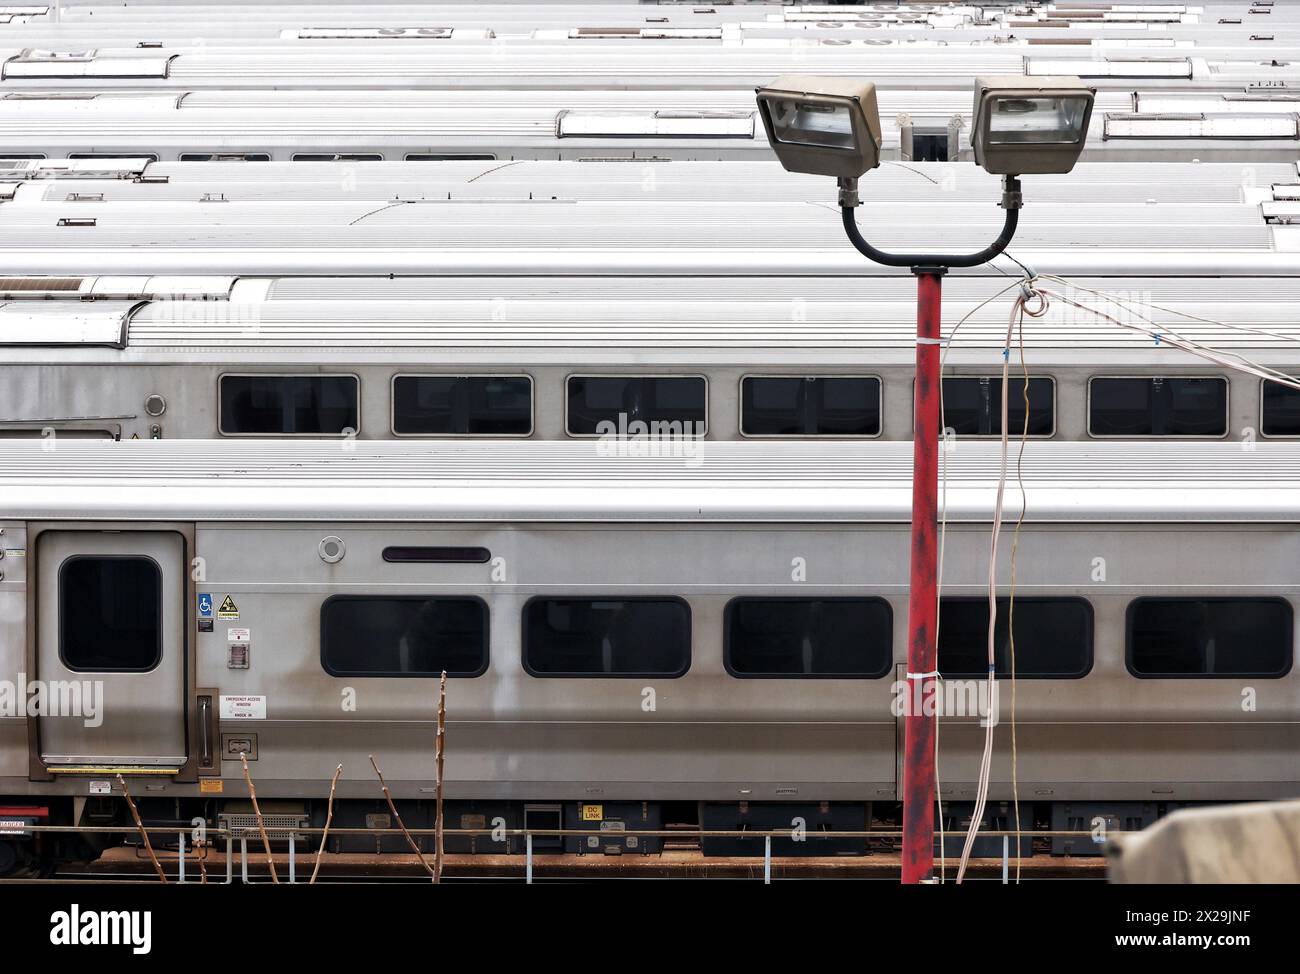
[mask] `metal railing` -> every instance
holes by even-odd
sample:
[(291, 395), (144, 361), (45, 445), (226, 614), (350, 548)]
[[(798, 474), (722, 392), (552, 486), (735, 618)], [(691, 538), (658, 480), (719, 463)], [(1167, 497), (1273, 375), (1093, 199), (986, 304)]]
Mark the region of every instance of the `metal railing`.
[[(476, 829), (442, 829), (443, 838), (489, 836), (495, 841), (522, 837), (524, 841), (524, 883), (534, 883), (534, 838), (587, 838), (591, 836), (692, 839), (764, 839), (762, 882), (771, 884), (773, 861), (797, 862), (809, 857), (774, 857), (771, 850), (774, 838), (804, 842), (831, 839), (901, 839), (902, 829), (864, 830), (811, 830), (800, 833), (788, 828), (769, 830), (642, 829), (628, 828), (615, 832), (601, 832), (589, 829), (480, 828)], [(239, 842), (238, 856), (240, 883), (250, 885), (248, 842), (262, 843), (257, 826), (237, 827), (211, 826), (178, 828), (174, 825), (146, 825), (142, 830), (151, 836), (176, 837), (176, 848), (158, 852), (159, 865), (176, 864), (175, 880), (181, 884), (194, 881), (186, 873), (186, 861), (207, 863), (215, 841), (224, 840), (224, 878), (219, 885), (233, 885), (236, 857), (234, 843)], [(1083, 830), (1021, 830), (980, 830), (979, 838), (1001, 838), (1001, 883), (1010, 883), (1010, 863), (1017, 857), (1010, 856), (1011, 838), (1019, 836), (1020, 842), (1059, 837), (1082, 838), (1099, 845), (1095, 832)], [(137, 836), (143, 831), (135, 826), (69, 826), (32, 824), (9, 834), (99, 834)], [(388, 836), (435, 837), (436, 828), (329, 828), (329, 837), (363, 836), (373, 838)], [(327, 831), (323, 827), (293, 826), (287, 836), (280, 835), (271, 840), (276, 844), (287, 844), (288, 884), (297, 884), (298, 836), (322, 835)], [(936, 840), (965, 837), (966, 830), (935, 831)], [(836, 859), (869, 859), (869, 853), (856, 856), (837, 854)], [(1121, 831), (1108, 831), (1106, 839), (1127, 834)], [(423, 851), (421, 858), (428, 859), (436, 854)], [(384, 854), (414, 856), (414, 852)], [(315, 850), (307, 854), (314, 864)], [(258, 849), (254, 854), (266, 855)]]

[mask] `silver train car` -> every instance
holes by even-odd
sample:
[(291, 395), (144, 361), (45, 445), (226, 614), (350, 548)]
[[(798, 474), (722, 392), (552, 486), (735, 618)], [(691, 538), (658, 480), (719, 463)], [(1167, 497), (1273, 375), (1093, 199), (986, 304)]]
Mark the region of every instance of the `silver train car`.
[[(248, 821), (239, 755), (248, 754), (261, 801), (285, 828), (320, 820), (333, 769), (343, 763), (334, 824), (381, 827), (383, 807), (366, 756), (375, 754), (410, 826), (431, 820), (437, 673), (448, 671), (446, 773), (448, 827), (590, 828), (601, 852), (655, 852), (635, 828), (780, 828), (803, 816), (809, 834), (896, 820), (912, 457), (906, 444), (710, 444), (696, 455), (603, 454), (589, 444), (369, 444), (149, 441), (125, 443), (0, 443), (0, 671), (9, 679), (9, 711), (0, 720), (0, 802), (44, 822), (112, 824), (126, 821), (114, 774), (131, 773), (148, 822)], [(1179, 803), (1283, 797), (1300, 788), (1300, 677), (1294, 669), (1297, 451), (1295, 444), (1034, 444), (1024, 462), (1027, 517), (1017, 547), (1015, 603), (1017, 776), (1026, 829), (1074, 828), (1098, 815), (1137, 828)], [(997, 474), (996, 449), (970, 443), (948, 456), (939, 663), (947, 686), (976, 696), (984, 666), (988, 534)], [(957, 697), (941, 721), (942, 792), (955, 817), (974, 794), (984, 710)], [(998, 708), (991, 808), (1012, 797), (1006, 697)], [(865, 852), (862, 841), (815, 839), (777, 853)], [(93, 851), (69, 841), (44, 856), (85, 856)], [(999, 684), (1005, 692), (1010, 661), (999, 631)], [(11, 865), (36, 852), (5, 839)], [(479, 836), (474, 851), (501, 851), (507, 845)], [(705, 853), (762, 849), (705, 842)], [(1006, 545), (998, 579), (1010, 595)]]
[[(154, 168), (146, 159), (23, 163), (10, 167), (0, 202), (0, 263), (10, 275), (319, 276), (479, 275), (882, 276), (894, 273), (864, 260), (844, 240), (828, 180), (790, 179), (773, 163), (586, 162), (516, 163), (491, 162), (311, 164), (203, 163), (177, 181), (189, 200), (167, 191), (176, 165)], [(1027, 181), (1027, 205), (1009, 257), (970, 274), (1015, 274), (1013, 257), (1045, 271), (1067, 275), (1132, 277), (1161, 275), (1286, 276), (1295, 263), (1296, 162), (1284, 164), (1169, 164), (1144, 174), (1145, 167), (1104, 164), (1082, 166), (1078, 175)], [(884, 165), (870, 176), (860, 217), (882, 247), (932, 247), (937, 225), (951, 250), (983, 247), (999, 223), (996, 181), (970, 163)], [(283, 198), (274, 193), (282, 178), (288, 188)]]
[(856, 41), (949, 44), (972, 43), (1061, 43), (1063, 29), (1071, 42), (1174, 47), (1209, 41), (1247, 46), (1262, 22), (1281, 41), (1296, 31), (1296, 20), (1284, 6), (1261, 9), (1270, 19), (1246, 21), (1238, 2), (1121, 4), (1068, 7), (1037, 0), (1016, 3), (878, 2), (851, 5), (798, 5), (752, 2), (718, 4), (554, 3), (527, 5), (493, 3), (331, 4), (309, 9), (299, 5), (238, 4), (239, 16), (230, 16), (230, 5), (183, 2), (121, 5), (95, 0), (67, 0), (56, 5), (7, 5), (0, 14), (1, 40), (42, 50), (63, 42), (150, 48), (161, 41), (184, 46), (200, 36), (210, 44), (250, 46), (290, 42), (294, 47), (334, 47), (359, 44), (408, 45), (414, 43), (443, 45), (487, 40), (627, 45), (685, 43), (708, 48), (796, 39), (842, 46)]
[[(570, 86), (541, 89), (453, 89), (433, 91), (382, 88), (205, 90), (191, 89), (163, 93), (43, 90), (0, 94), (0, 158), (104, 158), (143, 156), (166, 161), (203, 161), (216, 158), (269, 161), (496, 159), (768, 159), (771, 151), (755, 112), (752, 89), (586, 89)], [(1294, 161), (1300, 140), (1294, 96), (1286, 92), (1299, 78), (1242, 78), (1229, 92), (1173, 93), (1147, 87), (1100, 91), (1082, 158), (1088, 161)], [(944, 161), (968, 159), (972, 102), (969, 75), (934, 91), (905, 86), (879, 91), (884, 158)], [(1064, 59), (1043, 69), (1059, 72), (1081, 67)]]
[[(909, 278), (833, 279), (663, 278), (417, 278), (393, 279), (96, 278), (0, 279), (0, 437), (167, 439), (330, 436), (366, 440), (404, 438), (551, 440), (639, 436), (704, 440), (845, 439), (909, 440), (913, 434), (914, 284)], [(1025, 318), (1022, 367), (1019, 338), (1012, 339), (1008, 434), (1046, 439), (1228, 439), (1300, 436), (1300, 392), (1171, 347), (1161, 328), (1285, 374), (1300, 375), (1299, 280), (1290, 279), (1078, 278), (1061, 290), (1082, 308), (1055, 299), (1041, 318)], [(945, 427), (958, 439), (999, 436), (1007, 323), (1015, 278), (954, 277), (947, 285), (948, 334), (964, 318), (946, 350)], [(1152, 308), (1176, 308), (1184, 319)]]

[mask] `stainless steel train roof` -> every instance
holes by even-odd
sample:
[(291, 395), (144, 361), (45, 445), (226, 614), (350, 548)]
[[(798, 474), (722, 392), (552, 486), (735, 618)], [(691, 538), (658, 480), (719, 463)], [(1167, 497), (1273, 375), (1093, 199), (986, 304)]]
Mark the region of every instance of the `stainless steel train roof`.
[[(397, 159), (408, 153), (489, 153), (501, 158), (669, 157), (710, 159), (770, 156), (765, 134), (756, 119), (752, 89), (701, 90), (694, 88), (628, 90), (608, 80), (598, 89), (473, 90), (376, 90), (352, 87), (340, 90), (186, 90), (179, 93), (68, 91), (6, 92), (0, 96), (0, 155), (88, 153), (171, 157), (180, 153), (318, 153), (378, 152)], [(1238, 78), (1224, 91), (1158, 91), (1145, 83), (1099, 93), (1083, 157), (1142, 160), (1211, 158), (1291, 160), (1300, 150), (1300, 120), (1293, 88), (1300, 88), (1300, 56), (1266, 90), (1252, 91)], [(954, 120), (969, 130), (972, 100), (967, 77), (932, 91), (911, 84), (879, 93), (885, 157), (898, 156), (903, 122), (944, 133)]]
[[(39, 442), (0, 441), (0, 518), (235, 521), (451, 521), (906, 522), (910, 518), (912, 451), (909, 443), (831, 444), (704, 443), (697, 456), (605, 456), (594, 442), (444, 443), (330, 442), (183, 441), (57, 441), (53, 451)], [(1295, 522), (1300, 516), (1300, 444), (1258, 443), (1249, 453), (1236, 443), (1034, 443), (1026, 447), (1024, 475), (1029, 523), (1068, 522), (1221, 522)], [(968, 443), (947, 457), (947, 516), (955, 522), (991, 520), (998, 467), (997, 444)]]
[[(339, 201), (386, 203), (398, 200), (614, 200), (834, 202), (834, 184), (828, 178), (785, 172), (774, 159), (719, 162), (642, 160), (635, 164), (605, 161), (547, 160), (403, 162), (151, 162), (140, 160), (0, 160), (0, 219), (15, 205), (68, 202), (71, 196), (90, 202), (182, 202)], [(1044, 202), (1093, 205), (1101, 195), (1112, 205), (1240, 203), (1276, 186), (1300, 187), (1300, 171), (1295, 163), (1146, 163), (1139, 165), (1082, 162), (1069, 174), (1025, 177), (1028, 207)], [(999, 181), (971, 164), (885, 161), (862, 181), (863, 198), (957, 200), (982, 204), (998, 198)]]
[[(513, 369), (545, 365), (646, 366), (910, 366), (914, 357), (915, 297), (910, 279), (881, 278), (811, 287), (806, 281), (695, 280), (690, 282), (601, 280), (565, 281), (562, 289), (506, 278), (486, 293), (481, 282), (414, 280), (375, 283), (364, 300), (356, 297), (356, 281), (275, 281), (269, 300), (223, 299), (220, 281), (202, 284), (217, 299), (124, 298), (124, 283), (88, 282), (103, 298), (15, 297), (0, 304), (0, 342), (8, 363), (321, 365), (336, 368), (367, 364)], [(1055, 301), (1043, 317), (1025, 319), (1024, 354), (1031, 369), (1073, 366), (1157, 369), (1217, 368), (1168, 345), (1172, 333), (1294, 373), (1300, 370), (1300, 280), (1138, 279), (1123, 283), (1088, 278), (1051, 286), (1090, 310)], [(954, 279), (945, 294), (945, 335), (952, 336), (947, 365), (1000, 370), (1012, 297), (1001, 279)], [(268, 291), (267, 281), (227, 282), (231, 296)], [(1162, 333), (1163, 340), (1108, 322), (1101, 314)], [(141, 282), (164, 294), (184, 282)], [(0, 279), (0, 293), (12, 284)]]
[[(1186, 70), (1213, 84), (1217, 61), (1287, 61), (1300, 39), (1300, 20), (1282, 4), (1247, 15), (1245, 3), (1092, 5), (1091, 11), (1031, 0), (1025, 3), (908, 4), (880, 3), (848, 7), (767, 4), (519, 4), (321, 5), (176, 4), (160, 5), (65, 4), (58, 24), (55, 7), (7, 7), (0, 19), (6, 82), (12, 85), (82, 84), (148, 86), (377, 84), (523, 87), (603, 74), (608, 83), (637, 84), (676, 75), (676, 85), (753, 85), (797, 58), (820, 72), (857, 71), (865, 59), (881, 68), (880, 83), (886, 87), (918, 74), (916, 68), (891, 73), (890, 59), (921, 64), (920, 75), (1020, 72), (1020, 58), (1136, 52), (1148, 58), (1181, 54), (1196, 59)], [(1159, 78), (1166, 67), (1100, 69), (1103, 86), (1119, 73)], [(499, 65), (495, 71), (475, 70), (487, 50)]]
[[(410, 274), (489, 275), (864, 275), (901, 273), (866, 262), (846, 244), (828, 179), (820, 189), (769, 164), (714, 164), (674, 177), (676, 162), (639, 169), (641, 192), (629, 198), (625, 163), (575, 163), (552, 169), (539, 184), (551, 193), (483, 187), (415, 198), (352, 198), (345, 179), (335, 197), (307, 200), (264, 195), (252, 200), (208, 196), (195, 201), (98, 198), (78, 180), (59, 179), (43, 195), (0, 204), (0, 265), (12, 275), (98, 275), (313, 276)], [(1081, 167), (1078, 183), (1069, 178), (1026, 179), (1026, 204), (1012, 254), (1045, 273), (1129, 276), (1270, 276), (1296, 273), (1300, 260), (1300, 229), (1292, 225), (1297, 179), (1293, 169), (1269, 166), (1201, 168), (1191, 164), (1157, 172), (1116, 165), (1112, 185), (1104, 167)], [(979, 249), (1001, 227), (996, 181), (969, 163), (949, 166), (887, 166), (866, 178), (859, 220), (877, 245), (892, 249)], [(454, 173), (469, 184), (510, 170), (492, 166), (459, 164)], [(702, 194), (656, 190), (661, 172), (666, 185), (688, 186), (693, 173), (711, 182)], [(611, 172), (612, 189), (587, 199), (585, 181), (599, 186), (602, 172)], [(1005, 260), (970, 273), (1000, 276), (1011, 265)], [(735, 199), (712, 188), (731, 180)]]

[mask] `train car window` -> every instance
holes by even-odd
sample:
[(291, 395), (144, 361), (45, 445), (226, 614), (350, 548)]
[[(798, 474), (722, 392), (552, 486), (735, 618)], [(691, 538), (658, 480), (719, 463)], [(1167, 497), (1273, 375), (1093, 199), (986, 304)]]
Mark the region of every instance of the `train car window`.
[[(1014, 600), (1015, 669), (1017, 678), (1038, 679), (1075, 679), (1083, 677), (1091, 670), (1093, 658), (1093, 614), (1091, 604), (1083, 598), (1022, 597)], [(984, 597), (953, 597), (940, 599), (938, 669), (945, 678), (986, 678), (988, 670), (987, 640), (989, 619), (988, 599)], [(998, 677), (1010, 677), (1009, 600), (1001, 596), (997, 601), (997, 619), (995, 629), (995, 672)]]
[(875, 436), (880, 433), (881, 413), (881, 384), (879, 378), (855, 376), (745, 376), (741, 383), (741, 433), (748, 436)]
[(724, 622), (724, 665), (733, 676), (751, 678), (880, 678), (892, 670), (892, 611), (887, 601), (877, 598), (754, 598), (744, 597), (731, 600), (726, 606)]
[(523, 613), (523, 661), (525, 670), (536, 677), (680, 677), (690, 665), (691, 615), (686, 601), (675, 598), (566, 598), (536, 597), (525, 605)]
[(1293, 655), (1293, 611), (1289, 602), (1280, 598), (1167, 598), (1143, 597), (1131, 602), (1127, 614), (1127, 665), (1133, 675), (1145, 678), (1282, 677), (1290, 671)]
[(97, 153), (68, 153), (67, 158), (71, 160), (118, 159), (144, 159), (151, 162), (159, 162), (159, 156), (155, 153), (146, 153), (129, 151), (121, 152)]
[(58, 586), (59, 616), (59, 655), (70, 670), (93, 672), (146, 672), (156, 667), (162, 658), (162, 571), (153, 559), (136, 556), (99, 556), (79, 555), (68, 558), (60, 565)]
[(443, 435), (530, 436), (533, 427), (532, 380), (527, 376), (504, 376), (398, 375), (393, 378), (393, 432), (399, 435)]
[(492, 558), (488, 548), (475, 546), (391, 546), (383, 548), (382, 557), (385, 562), (394, 563), (436, 563), (441, 564), (468, 563), (479, 564), (486, 563)]
[(384, 157), (381, 153), (296, 153), (291, 156), (291, 161), (300, 162), (366, 161), (382, 161)]
[(498, 157), (494, 154), (476, 153), (407, 153), (404, 157), (404, 161), (494, 161)]
[(703, 435), (706, 427), (707, 407), (707, 385), (704, 376), (570, 376), (567, 381), (567, 430), (570, 435), (599, 435), (615, 432), (630, 435), (651, 434), (680, 436)]
[(320, 621), (320, 648), (322, 668), (335, 677), (438, 677), (444, 670), (452, 677), (477, 677), (487, 670), (489, 654), (489, 614), (486, 602), (477, 598), (406, 595), (395, 596), (338, 595), (322, 603)]
[(215, 161), (270, 161), (271, 157), (268, 153), (249, 152), (251, 153), (183, 153), (179, 155), (179, 161), (186, 162)]
[(358, 429), (359, 400), (358, 379), (351, 375), (305, 375), (227, 374), (219, 378), (219, 430), (224, 435), (339, 435)]
[[(943, 423), (958, 435), (975, 436), (1001, 436), (1002, 377), (979, 376), (975, 377), (951, 377), (943, 379)], [(1029, 412), (1028, 435), (1050, 437), (1054, 431), (1054, 382), (1050, 377), (1031, 377), (1028, 381)], [(1007, 403), (1009, 434), (1015, 436), (1025, 431), (1025, 379), (1013, 376), (1010, 380), (1011, 397)]]
[(1267, 380), (1261, 380), (1261, 432), (1267, 436), (1300, 436), (1300, 391), (1279, 383)]
[(1224, 377), (1093, 377), (1089, 384), (1089, 433), (1095, 436), (1226, 436), (1228, 387)]

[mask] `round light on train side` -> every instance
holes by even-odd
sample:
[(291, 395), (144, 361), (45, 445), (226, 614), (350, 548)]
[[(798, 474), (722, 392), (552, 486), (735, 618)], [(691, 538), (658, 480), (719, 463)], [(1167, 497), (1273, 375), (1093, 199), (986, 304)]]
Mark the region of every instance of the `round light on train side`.
[(1066, 173), (1072, 170), (1084, 147), (1096, 91), (1075, 77), (1029, 77), (1016, 75), (978, 78), (975, 83), (971, 140), (976, 162), (991, 174), (1008, 175)]
[(794, 172), (854, 179), (879, 165), (882, 133), (874, 83), (813, 76), (786, 75), (756, 90), (757, 103), (770, 145), (785, 169)]
[(162, 395), (156, 394), (152, 394), (147, 396), (144, 402), (144, 407), (147, 414), (152, 417), (159, 417), (165, 412), (167, 404), (165, 399)]
[(345, 554), (346, 546), (342, 539), (336, 536), (327, 536), (321, 540), (318, 546), (318, 554), (321, 560), (328, 564), (334, 564), (342, 560)]

